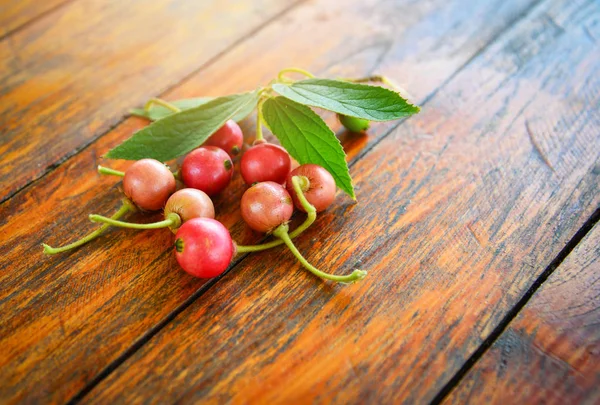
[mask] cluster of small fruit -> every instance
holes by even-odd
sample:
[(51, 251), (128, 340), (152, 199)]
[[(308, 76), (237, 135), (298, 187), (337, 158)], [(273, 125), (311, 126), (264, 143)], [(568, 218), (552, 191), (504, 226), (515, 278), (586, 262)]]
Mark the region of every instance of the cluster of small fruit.
[[(235, 121), (229, 120), (201, 146), (191, 152), (185, 157), (178, 173), (174, 174), (162, 163), (153, 159), (138, 160), (124, 172), (99, 166), (99, 173), (123, 176), (123, 190), (126, 196), (120, 210), (110, 218), (98, 215), (90, 215), (91, 221), (103, 224), (101, 228), (74, 243), (58, 248), (53, 248), (44, 244), (44, 253), (49, 254), (60, 253), (82, 245), (93, 239), (110, 226), (140, 229), (170, 228), (175, 234), (174, 250), (177, 261), (184, 270), (194, 276), (204, 278), (216, 277), (226, 271), (236, 253), (260, 251), (285, 244), (305, 267), (314, 274), (325, 279), (346, 283), (354, 282), (365, 277), (367, 272), (355, 269), (351, 274), (341, 276), (325, 273), (311, 265), (300, 253), (292, 241), (315, 221), (317, 212), (321, 212), (331, 205), (335, 198), (336, 184), (331, 174), (321, 166), (310, 164), (301, 165), (292, 170), (292, 160), (284, 148), (259, 139), (242, 155), (239, 166), (244, 182), (250, 186), (241, 197), (241, 214), (247, 225), (254, 230), (275, 236), (275, 241), (253, 246), (243, 246), (235, 243), (226, 227), (215, 219), (215, 210), (211, 197), (221, 192), (230, 184), (234, 171), (233, 158), (241, 152), (243, 144), (243, 132)], [(164, 221), (147, 224), (140, 224), (125, 222), (119, 220), (125, 213), (139, 209), (143, 211), (156, 211), (164, 208)], [(288, 225), (295, 207), (308, 215), (306, 220), (290, 233)], [(176, 176), (186, 187), (177, 190)]]

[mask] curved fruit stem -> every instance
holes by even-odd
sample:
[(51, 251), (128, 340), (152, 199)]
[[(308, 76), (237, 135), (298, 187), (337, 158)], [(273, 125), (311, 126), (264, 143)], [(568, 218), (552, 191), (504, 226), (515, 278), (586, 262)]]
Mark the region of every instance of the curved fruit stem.
[[(51, 255), (67, 251), (83, 245), (88, 242), (94, 239), (104, 232), (110, 225), (105, 224), (99, 228), (91, 233), (75, 242), (58, 248), (54, 248), (46, 244), (42, 244), (45, 254)], [(127, 199), (122, 199), (122, 205), (118, 211), (110, 218), (116, 220), (118, 219), (127, 213), (130, 212), (136, 211), (136, 207)]]
[[(303, 207), (308, 215), (305, 221), (297, 228), (293, 232), (289, 233), (289, 237), (292, 239), (298, 236), (312, 225), (316, 219), (317, 214), (314, 206), (310, 204), (303, 193), (303, 189), (309, 190), (310, 182), (305, 176), (292, 176), (292, 185)], [(241, 245), (236, 245), (236, 252), (239, 253), (263, 251), (283, 244), (284, 242), (280, 239), (271, 242), (258, 245), (251, 245), (247, 246)]]
[(165, 219), (165, 220), (153, 223), (148, 223), (144, 224), (124, 222), (111, 218), (106, 217), (99, 215), (93, 214), (89, 215), (89, 219), (93, 222), (102, 223), (110, 225), (124, 228), (137, 229), (146, 229), (175, 228), (179, 228), (182, 222), (180, 216), (175, 213), (169, 213)]
[(286, 83), (286, 82), (290, 82), (290, 79), (286, 78), (285, 75), (287, 73), (298, 73), (303, 75), (309, 78), (314, 78), (315, 76), (309, 72), (303, 69), (297, 68), (286, 68), (281, 70), (278, 74), (277, 79), (278, 81)]
[(324, 279), (344, 283), (352, 283), (361, 280), (366, 277), (367, 271), (355, 269), (350, 275), (341, 276), (333, 275), (322, 271), (313, 266), (302, 256), (293, 243), (288, 234), (288, 224), (282, 224), (273, 231), (273, 235), (274, 235), (282, 239), (283, 241), (298, 260), (304, 267), (315, 275)]
[(124, 177), (125, 173), (124, 172), (105, 167), (99, 165), (98, 168), (98, 173), (105, 175), (113, 175), (121, 177)]
[(179, 112), (182, 110), (181, 109), (174, 105), (166, 101), (159, 98), (152, 98), (148, 100), (144, 106), (144, 109), (147, 113), (153, 105), (159, 105), (164, 107), (174, 112)]
[(264, 119), (262, 111), (262, 107), (266, 99), (262, 98), (258, 101), (257, 106), (257, 112), (256, 135), (255, 142), (261, 142), (264, 140), (263, 133), (262, 124), (263, 126)]

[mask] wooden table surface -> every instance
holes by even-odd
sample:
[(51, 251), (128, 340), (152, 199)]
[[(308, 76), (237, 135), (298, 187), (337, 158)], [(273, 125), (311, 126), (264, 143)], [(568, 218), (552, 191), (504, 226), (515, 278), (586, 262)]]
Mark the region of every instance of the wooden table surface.
[[(382, 404), (411, 403), (600, 403), (600, 224), (600, 18), (600, 3), (595, 0), (344, 0), (224, 0), (218, 1), (4, 0), (0, 8), (0, 403), (331, 403)], [(95, 173), (98, 163), (124, 170), (131, 162), (102, 160), (101, 156), (148, 122), (127, 116), (128, 110), (157, 95), (166, 99), (233, 94), (267, 83), (281, 68), (297, 66), (328, 78), (385, 74), (403, 86), (423, 112), (405, 121), (374, 124), (366, 135), (346, 134), (332, 115), (324, 115), (342, 140), (356, 186), (358, 205), (339, 191), (335, 202), (297, 242), (310, 261), (341, 274), (358, 265), (370, 271), (365, 281), (349, 286), (336, 285), (311, 277), (284, 248), (238, 257), (223, 276), (209, 280), (196, 279), (179, 270), (172, 253), (173, 234), (165, 230), (143, 231), (111, 230), (94, 242), (69, 253), (45, 258), (40, 244), (61, 245), (93, 230), (88, 213), (110, 214), (118, 207), (121, 193), (116, 178)], [(231, 186), (215, 199), (218, 217), (244, 245), (262, 240), (242, 223), (238, 206), (245, 187), (238, 172)], [(248, 143), (254, 138), (252, 118), (242, 123)], [(159, 213), (148, 218), (134, 213), (129, 221), (159, 219)]]

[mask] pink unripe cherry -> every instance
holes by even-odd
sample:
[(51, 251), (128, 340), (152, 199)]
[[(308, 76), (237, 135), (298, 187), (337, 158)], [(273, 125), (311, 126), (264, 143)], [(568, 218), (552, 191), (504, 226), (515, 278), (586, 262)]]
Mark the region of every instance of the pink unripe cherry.
[(168, 198), (176, 189), (176, 182), (174, 177), (170, 170), (162, 163), (154, 159), (142, 159), (137, 161), (124, 172), (123, 183), (124, 193), (135, 205), (144, 210), (153, 211), (163, 208)]
[(284, 187), (277, 183), (271, 181), (258, 183), (246, 190), (242, 197), (241, 204), (241, 213), (244, 220), (250, 228), (260, 232), (268, 233), (280, 225), (289, 221), (293, 212), (293, 205), (291, 197)]

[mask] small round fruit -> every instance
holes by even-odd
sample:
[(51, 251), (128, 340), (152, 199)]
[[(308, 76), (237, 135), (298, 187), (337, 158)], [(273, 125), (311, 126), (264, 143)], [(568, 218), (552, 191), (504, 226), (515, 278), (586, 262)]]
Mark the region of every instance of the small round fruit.
[(250, 228), (260, 232), (268, 233), (291, 218), (293, 211), (293, 206), (291, 197), (284, 187), (277, 183), (271, 181), (258, 183), (246, 190), (242, 197), (241, 204), (241, 213), (244, 220)]
[(233, 164), (228, 154), (223, 150), (217, 147), (211, 146), (204, 146), (191, 151), (185, 158), (182, 164), (181, 169), (182, 179), (187, 187), (198, 189), (203, 191), (210, 196), (217, 194), (226, 188), (230, 182), (233, 175)]
[(125, 173), (123, 180), (124, 193), (135, 205), (144, 210), (152, 211), (161, 209), (165, 204), (170, 195), (176, 190), (176, 184), (174, 176), (164, 164), (154, 159), (141, 159), (128, 168)]
[(368, 120), (339, 114), (338, 113), (338, 117), (342, 125), (351, 132), (361, 132), (366, 130), (370, 127), (370, 123)]
[(242, 157), (240, 167), (242, 176), (247, 185), (251, 185), (258, 182), (272, 181), (276, 183), (282, 184), (290, 170), (291, 164), (291, 160), (287, 151), (280, 146), (268, 143), (260, 143), (247, 150)]
[(225, 124), (205, 141), (204, 146), (215, 146), (220, 148), (227, 152), (232, 159), (234, 157), (240, 153), (243, 145), (243, 133), (239, 125), (233, 120), (228, 120)]
[[(213, 203), (209, 196), (201, 190), (190, 188), (184, 188), (174, 193), (167, 201), (164, 211), (165, 219), (172, 213), (179, 215), (182, 224), (194, 218), (214, 218), (215, 212)], [(175, 233), (179, 228), (172, 228)]]
[(208, 278), (215, 277), (221, 274), (226, 270), (230, 263), (234, 254), (234, 245), (229, 232), (220, 222), (210, 218), (195, 218), (186, 222), (181, 226), (176, 234), (175, 249), (175, 255), (179, 264), (185, 271), (193, 276), (203, 278)]
[(293, 187), (292, 180), (292, 176), (305, 176), (309, 181), (309, 186), (307, 190), (303, 189), (304, 194), (309, 203), (313, 205), (317, 212), (321, 212), (328, 208), (335, 199), (336, 187), (335, 181), (332, 176), (327, 170), (320, 166), (315, 164), (303, 164), (289, 173), (286, 182), (286, 188), (292, 197), (295, 207), (302, 211), (307, 212), (302, 206)]

